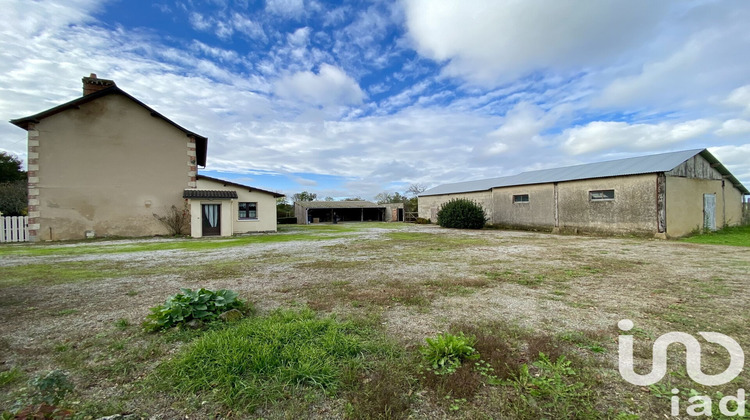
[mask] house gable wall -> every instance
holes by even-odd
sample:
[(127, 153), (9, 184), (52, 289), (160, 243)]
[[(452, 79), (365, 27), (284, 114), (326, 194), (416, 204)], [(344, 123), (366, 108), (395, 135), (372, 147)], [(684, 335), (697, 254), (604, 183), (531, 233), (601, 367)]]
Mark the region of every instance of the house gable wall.
[(195, 143), (180, 130), (160, 119), (152, 117), (148, 111), (121, 95), (109, 95), (81, 105), (79, 109), (70, 109), (43, 119), (35, 125), (33, 144), (37, 158), (35, 167), (36, 217), (39, 227), (36, 239), (47, 240), (80, 239), (90, 230), (97, 236), (145, 236), (169, 233), (154, 216), (166, 214), (172, 206), (183, 207), (182, 190), (193, 186), (195, 166)]

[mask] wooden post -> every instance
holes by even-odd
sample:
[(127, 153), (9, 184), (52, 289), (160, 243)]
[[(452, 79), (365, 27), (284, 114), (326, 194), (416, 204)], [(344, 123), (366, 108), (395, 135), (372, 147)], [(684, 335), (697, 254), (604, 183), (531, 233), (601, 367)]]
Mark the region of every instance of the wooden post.
[(666, 231), (666, 177), (664, 173), (659, 173), (657, 176), (657, 221), (658, 233), (665, 233)]
[(559, 219), (558, 198), (558, 184), (554, 182), (553, 186), (554, 206), (554, 226), (555, 228), (559, 228)]

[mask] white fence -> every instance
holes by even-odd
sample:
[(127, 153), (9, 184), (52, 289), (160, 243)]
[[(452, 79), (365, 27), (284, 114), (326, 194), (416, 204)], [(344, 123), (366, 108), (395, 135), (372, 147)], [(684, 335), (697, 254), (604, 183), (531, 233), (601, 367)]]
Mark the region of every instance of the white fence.
[(0, 216), (0, 243), (5, 242), (25, 242), (29, 240), (28, 227), (28, 217), (22, 216), (14, 216), (4, 217)]

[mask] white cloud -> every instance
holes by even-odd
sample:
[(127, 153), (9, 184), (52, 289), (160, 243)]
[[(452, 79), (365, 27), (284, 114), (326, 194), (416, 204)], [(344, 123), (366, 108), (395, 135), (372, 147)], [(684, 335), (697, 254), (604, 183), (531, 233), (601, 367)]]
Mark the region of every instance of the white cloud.
[(715, 131), (715, 135), (716, 134), (723, 137), (729, 136), (733, 136), (742, 135), (750, 133), (750, 121), (741, 119), (732, 119), (724, 122), (720, 128)]
[(266, 11), (286, 17), (298, 17), (304, 13), (304, 0), (266, 0)]
[(750, 162), (750, 144), (742, 144), (738, 145), (728, 145), (709, 148), (709, 151), (727, 167), (733, 175), (742, 181), (746, 188), (750, 188), (750, 166), (748, 166), (748, 162)]
[(275, 84), (275, 93), (284, 98), (301, 100), (310, 104), (319, 105), (347, 105), (361, 103), (364, 97), (364, 93), (356, 81), (339, 68), (328, 64), (321, 64), (318, 74), (308, 71), (299, 72), (282, 78)]
[(750, 84), (735, 88), (729, 95), (725, 101), (725, 103), (729, 105), (738, 107), (743, 108), (745, 113), (750, 114)]
[(298, 46), (303, 46), (309, 43), (310, 27), (304, 27), (296, 30), (294, 32), (287, 35), (288, 42), (293, 45)]
[(706, 119), (699, 119), (678, 123), (640, 124), (630, 124), (625, 122), (597, 121), (565, 130), (560, 136), (560, 140), (565, 151), (573, 155), (614, 150), (641, 151), (666, 149), (674, 144), (697, 138), (705, 134), (715, 125)]
[[(635, 58), (631, 60), (632, 69), (625, 69), (612, 80), (608, 81), (594, 103), (605, 107), (703, 106), (711, 96), (722, 95), (745, 82), (750, 71), (750, 55), (738, 53), (750, 49), (750, 40), (747, 36), (747, 23), (750, 19), (750, 3), (715, 2), (688, 11), (685, 18), (678, 22), (672, 22), (672, 29), (655, 42), (655, 46), (644, 50), (642, 54), (634, 54)], [(677, 33), (670, 37), (671, 32)]]
[(470, 3), (459, 0), (437, 2), (430, 0), (405, 0), (406, 20), (409, 34), (418, 52), (427, 57), (446, 64), (445, 71), (452, 76), (459, 76), (478, 83), (492, 83), (507, 81), (533, 71), (551, 68), (570, 69), (602, 64), (618, 58), (624, 52), (644, 42), (654, 33), (660, 20), (668, 10), (669, 2), (641, 0), (624, 2), (612, 0), (588, 2), (584, 5), (574, 0), (530, 0), (510, 2), (500, 2), (492, 0), (477, 0)]

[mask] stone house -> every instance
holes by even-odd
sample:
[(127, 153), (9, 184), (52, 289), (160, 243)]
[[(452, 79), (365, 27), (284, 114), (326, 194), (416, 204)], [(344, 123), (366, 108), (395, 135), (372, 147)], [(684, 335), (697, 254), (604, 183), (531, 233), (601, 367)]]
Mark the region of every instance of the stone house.
[[(184, 196), (184, 190), (197, 190), (199, 186), (198, 168), (206, 165), (208, 139), (177, 124), (121, 89), (112, 80), (100, 79), (93, 75), (83, 78), (83, 96), (37, 114), (10, 121), (28, 132), (29, 233), (31, 240), (64, 240), (106, 236), (136, 237), (169, 234), (168, 230), (155, 216), (168, 214), (172, 208), (191, 210), (192, 202)], [(191, 223), (202, 223), (201, 213), (192, 212)], [(269, 199), (275, 202), (275, 193), (265, 192)], [(275, 230), (275, 222), (273, 228), (265, 224), (259, 226), (266, 230)], [(232, 234), (234, 228), (220, 232)]]

